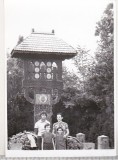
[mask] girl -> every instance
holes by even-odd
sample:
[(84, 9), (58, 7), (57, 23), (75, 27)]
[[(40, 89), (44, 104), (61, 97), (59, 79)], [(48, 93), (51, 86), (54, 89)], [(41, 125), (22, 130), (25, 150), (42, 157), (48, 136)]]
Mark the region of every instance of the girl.
[(50, 131), (50, 124), (46, 124), (45, 127), (45, 131), (42, 135), (42, 150), (54, 150), (55, 149), (54, 140), (54, 136)]
[(63, 130), (60, 126), (59, 128), (58, 126), (56, 136), (55, 138), (56, 150), (65, 150), (66, 148), (66, 138), (64, 136)]

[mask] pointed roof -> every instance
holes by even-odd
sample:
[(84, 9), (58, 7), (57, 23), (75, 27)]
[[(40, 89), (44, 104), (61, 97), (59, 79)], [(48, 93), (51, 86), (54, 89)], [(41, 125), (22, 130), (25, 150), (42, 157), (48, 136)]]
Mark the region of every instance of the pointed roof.
[(34, 32), (32, 33), (13, 49), (11, 54), (13, 58), (14, 57), (28, 57), (32, 55), (33, 56), (38, 56), (40, 57), (45, 56), (62, 57), (62, 59), (70, 58), (74, 57), (77, 53), (75, 49), (71, 46), (65, 42), (61, 39), (56, 37), (54, 34), (55, 33), (40, 33)]

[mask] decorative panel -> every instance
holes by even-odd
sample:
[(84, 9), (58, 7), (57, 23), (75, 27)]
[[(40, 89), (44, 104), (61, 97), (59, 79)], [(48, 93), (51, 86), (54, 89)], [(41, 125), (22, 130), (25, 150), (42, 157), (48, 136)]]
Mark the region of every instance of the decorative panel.
[(49, 94), (36, 94), (36, 98), (35, 103), (40, 105), (41, 104), (46, 105), (50, 105), (51, 103), (51, 95)]

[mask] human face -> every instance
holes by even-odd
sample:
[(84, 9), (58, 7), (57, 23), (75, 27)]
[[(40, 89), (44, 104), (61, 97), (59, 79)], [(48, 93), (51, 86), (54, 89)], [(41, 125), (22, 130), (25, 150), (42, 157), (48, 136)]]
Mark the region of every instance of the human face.
[(41, 118), (43, 121), (46, 120), (47, 117), (44, 113), (43, 115), (42, 113)]
[(58, 122), (62, 121), (63, 117), (61, 115), (57, 115), (57, 120)]
[(50, 126), (46, 126), (45, 130), (48, 132), (50, 131)]

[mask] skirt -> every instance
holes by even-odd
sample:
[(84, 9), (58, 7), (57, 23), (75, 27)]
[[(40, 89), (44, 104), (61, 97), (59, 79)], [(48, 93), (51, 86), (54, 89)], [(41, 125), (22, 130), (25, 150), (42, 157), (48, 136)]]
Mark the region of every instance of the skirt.
[(43, 150), (53, 150), (54, 148), (53, 147), (53, 143), (46, 143), (44, 142), (43, 146)]

